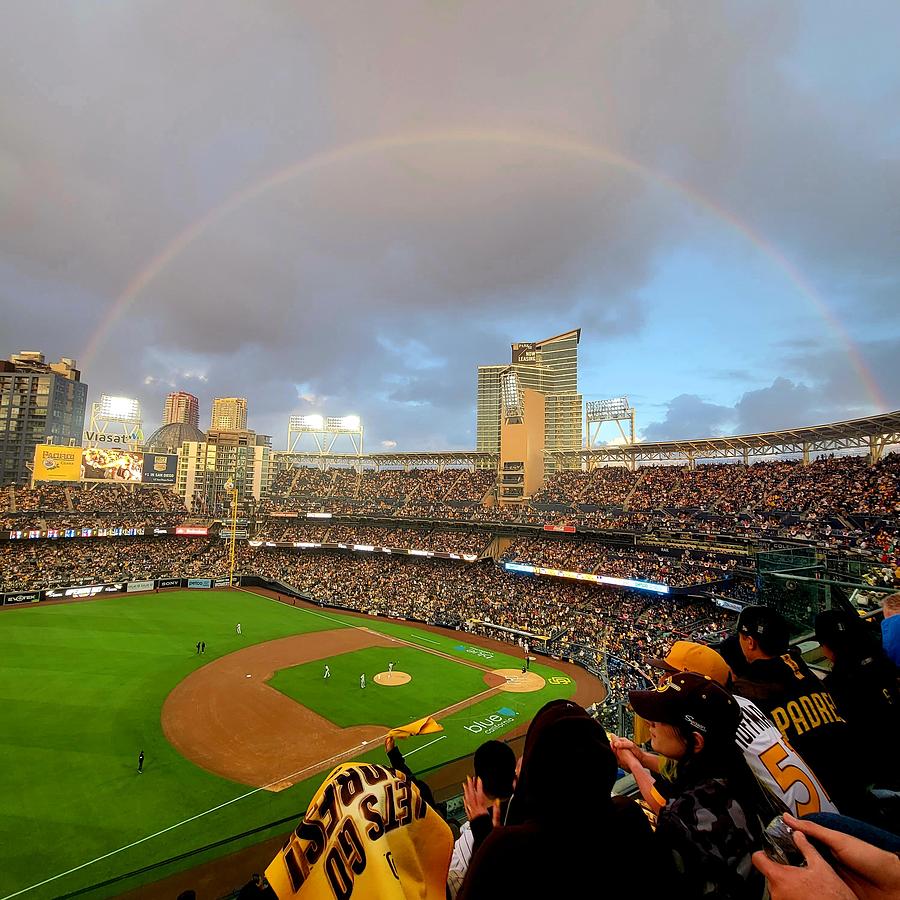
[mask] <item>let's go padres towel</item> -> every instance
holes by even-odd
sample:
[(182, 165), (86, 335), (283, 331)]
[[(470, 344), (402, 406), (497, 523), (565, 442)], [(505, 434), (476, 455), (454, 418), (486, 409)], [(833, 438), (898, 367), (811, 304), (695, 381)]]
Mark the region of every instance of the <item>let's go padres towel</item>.
[(323, 783), (291, 837), (266, 870), (266, 877), (280, 900), (317, 900), (325, 898), (376, 900), (404, 898), (443, 900), (453, 841), (449, 827), (421, 797), (415, 785), (401, 773), (375, 764), (350, 763), (337, 766)]

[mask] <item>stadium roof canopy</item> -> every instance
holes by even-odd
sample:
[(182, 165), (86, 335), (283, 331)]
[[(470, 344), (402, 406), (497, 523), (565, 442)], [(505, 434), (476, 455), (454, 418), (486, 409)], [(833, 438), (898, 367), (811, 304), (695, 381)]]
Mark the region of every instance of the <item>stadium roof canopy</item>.
[(886, 447), (900, 442), (900, 410), (869, 417), (828, 424), (754, 434), (675, 441), (651, 442), (568, 451), (551, 451), (548, 455), (569, 463), (570, 467), (579, 468), (579, 462), (590, 468), (604, 465), (678, 461), (690, 463), (705, 459), (732, 459), (746, 461), (754, 457), (801, 455), (806, 460), (815, 453), (855, 450), (866, 450), (873, 462), (879, 460)]
[[(547, 455), (561, 462), (563, 468), (593, 468), (606, 465), (635, 465), (639, 463), (678, 462), (692, 464), (697, 460), (729, 459), (747, 462), (752, 458), (774, 456), (801, 456), (807, 461), (813, 453), (865, 450), (873, 462), (880, 459), (886, 447), (900, 443), (900, 410), (873, 416), (828, 424), (753, 434), (674, 441), (638, 443), (577, 450), (548, 451)], [(340, 466), (361, 466), (378, 470), (396, 468), (495, 467), (499, 461), (496, 454), (473, 451), (386, 453), (358, 455), (277, 452), (274, 457), (282, 463), (325, 467)]]

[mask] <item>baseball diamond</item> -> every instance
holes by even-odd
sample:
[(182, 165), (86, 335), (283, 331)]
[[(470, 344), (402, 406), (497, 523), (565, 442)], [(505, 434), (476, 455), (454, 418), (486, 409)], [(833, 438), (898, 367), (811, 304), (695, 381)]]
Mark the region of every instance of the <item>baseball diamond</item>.
[[(24, 898), (56, 897), (286, 817), (305, 807), (325, 772), (344, 760), (386, 761), (382, 743), (389, 729), (432, 714), (445, 730), (402, 741), (418, 772), (428, 772), (473, 751), (481, 741), (472, 723), (492, 721), (496, 736), (522, 734), (534, 712), (550, 698), (571, 696), (585, 703), (603, 696), (603, 685), (580, 669), (561, 663), (533, 665), (526, 694), (506, 679), (522, 676), (514, 647), (487, 639), (441, 629), (275, 601), (267, 592), (201, 590), (124, 595), (8, 609), (0, 618), (0, 641), (5, 649), (2, 694), (6, 724), (0, 743), (0, 792), (22, 801), (0, 813), (0, 829), (18, 839), (0, 844), (0, 898), (24, 890)], [(116, 895), (179, 870), (176, 864), (116, 884)], [(283, 825), (228, 844), (229, 854), (283, 832)], [(53, 846), (51, 854), (23, 856), (20, 849)], [(143, 772), (138, 779), (133, 760), (144, 749)], [(361, 671), (368, 675), (366, 691), (357, 686)], [(62, 793), (70, 799), (63, 808), (55, 801)], [(202, 858), (181, 863), (181, 869), (196, 865)], [(332, 677), (321, 677), (327, 663)]]

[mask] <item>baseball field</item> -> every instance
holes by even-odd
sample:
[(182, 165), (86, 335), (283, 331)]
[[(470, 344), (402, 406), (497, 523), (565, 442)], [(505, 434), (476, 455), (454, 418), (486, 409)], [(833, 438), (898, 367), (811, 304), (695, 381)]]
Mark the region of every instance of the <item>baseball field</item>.
[[(444, 730), (408, 738), (398, 743), (414, 771), (425, 773), (472, 752), (484, 740), (519, 730), (548, 699), (574, 695), (577, 687), (572, 675), (537, 662), (521, 677), (522, 657), (493, 642), (308, 606), (295, 607), (248, 591), (197, 590), (125, 595), (82, 602), (11, 609), (0, 614), (0, 835), (0, 897), (114, 896), (289, 830), (285, 823), (157, 868), (146, 867), (286, 817), (300, 817), (324, 772), (346, 758), (386, 762), (382, 742), (388, 729), (431, 715)], [(112, 880), (144, 868), (128, 879)]]

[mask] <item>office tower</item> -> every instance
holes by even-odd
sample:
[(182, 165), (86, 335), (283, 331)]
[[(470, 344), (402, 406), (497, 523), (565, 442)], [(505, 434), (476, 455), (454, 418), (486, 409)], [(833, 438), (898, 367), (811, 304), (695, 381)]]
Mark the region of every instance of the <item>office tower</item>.
[(532, 390), (544, 395), (544, 450), (547, 454), (545, 468), (549, 473), (557, 467), (551, 451), (558, 450), (577, 450), (582, 448), (582, 396), (577, 391), (577, 357), (580, 328), (536, 342), (519, 342), (511, 345), (511, 363), (504, 365), (478, 366), (476, 450), (500, 454), (502, 409), (501, 384), (503, 374), (513, 372), (521, 390)]
[(74, 359), (62, 358), (56, 363), (46, 363), (42, 352), (26, 351), (10, 356), (9, 360), (0, 360), (0, 484), (14, 482), (22, 485), (31, 479), (29, 468), (34, 458), (36, 445), (43, 443), (81, 446), (88, 386), (82, 382)]
[(166, 399), (163, 417), (163, 425), (178, 423), (191, 425), (195, 429), (199, 427), (199, 402), (197, 397), (187, 392), (177, 391), (169, 394)]
[(215, 398), (213, 404), (211, 418), (211, 429), (217, 429), (231, 431), (241, 431), (247, 429), (247, 400), (243, 398), (230, 397), (228, 398)]

